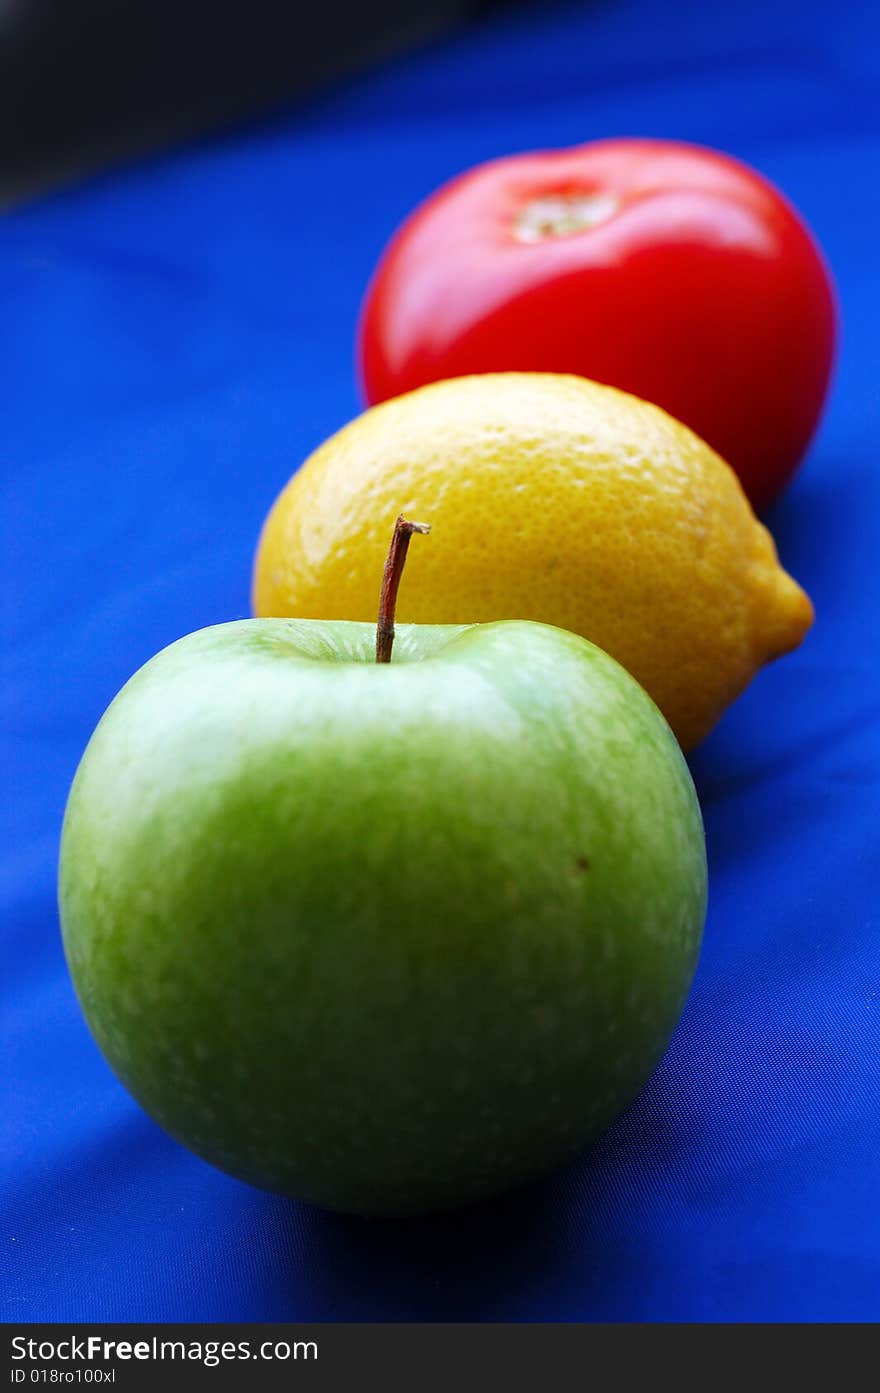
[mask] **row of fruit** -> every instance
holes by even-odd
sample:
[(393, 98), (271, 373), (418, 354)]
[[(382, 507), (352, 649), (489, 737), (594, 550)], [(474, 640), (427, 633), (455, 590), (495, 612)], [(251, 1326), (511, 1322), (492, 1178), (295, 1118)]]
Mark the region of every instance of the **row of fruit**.
[(67, 957), (86, 1017), (107, 1058), (149, 1113), (201, 1155), (244, 1179), (339, 1209), (388, 1214), (451, 1206), (523, 1182), (574, 1155), (636, 1094), (667, 1045), (695, 970), (706, 905), (706, 861), (700, 806), (684, 758), (763, 663), (797, 646), (813, 620), (810, 600), (779, 564), (770, 534), (754, 515), (793, 472), (818, 418), (832, 363), (835, 311), (829, 277), (808, 231), (784, 199), (754, 172), (716, 153), (660, 142), (619, 141), (500, 161), (467, 174), (427, 201), (392, 240), (368, 291), (359, 335), (362, 375), (371, 408), (320, 447), (285, 487), (266, 520), (255, 558), (252, 619), (198, 631), (166, 649), (126, 684), (89, 742), (68, 801), (61, 849), (60, 904)]

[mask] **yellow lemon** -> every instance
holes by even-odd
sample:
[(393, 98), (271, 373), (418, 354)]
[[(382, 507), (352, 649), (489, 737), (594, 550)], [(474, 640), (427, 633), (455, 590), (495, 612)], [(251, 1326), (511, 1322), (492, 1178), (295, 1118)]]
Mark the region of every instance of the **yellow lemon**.
[(265, 523), (256, 556), (253, 601), (256, 615), (365, 620), (375, 619), (380, 578), (394, 522), (399, 512), (431, 524), (431, 538), (411, 548), (398, 606), (398, 621), (439, 624), (516, 618), (544, 621), (582, 634), (614, 656), (652, 696), (686, 749), (700, 741), (762, 665), (797, 646), (812, 622), (812, 603), (780, 565), (771, 535), (757, 522), (732, 470), (696, 435), (658, 408), (617, 390), (576, 377), (538, 373), (503, 373), (440, 381), (374, 407), (335, 434), (310, 457), (278, 497)]

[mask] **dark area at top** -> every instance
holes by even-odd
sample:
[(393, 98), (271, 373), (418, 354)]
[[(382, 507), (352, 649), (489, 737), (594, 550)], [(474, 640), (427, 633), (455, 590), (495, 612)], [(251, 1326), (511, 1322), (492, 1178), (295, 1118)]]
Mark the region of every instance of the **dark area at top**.
[(79, 0), (0, 0), (0, 203), (9, 204), (101, 166), (266, 110), (368, 64), (438, 35), (498, 4), (494, 0), (381, 0), (328, 0), (306, 5), (300, 0)]

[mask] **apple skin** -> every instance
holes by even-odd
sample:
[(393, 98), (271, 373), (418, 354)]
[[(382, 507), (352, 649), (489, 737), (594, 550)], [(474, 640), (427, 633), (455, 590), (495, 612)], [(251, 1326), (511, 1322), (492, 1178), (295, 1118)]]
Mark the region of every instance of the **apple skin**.
[(60, 866), (60, 904), (66, 955), (84, 1013), (108, 1062), (151, 1116), (196, 1153), (243, 1180), (333, 1209), (370, 1214), (400, 1214), (453, 1207), (530, 1180), (574, 1156), (632, 1100), (659, 1059), (680, 1014), (696, 963), (707, 901), (703, 826), (690, 774), (670, 729), (645, 693), (614, 660), (581, 637), (537, 623), (512, 621), (465, 627), (400, 626), (391, 665), (372, 663), (375, 632), (368, 624), (262, 618), (199, 630), (164, 650), (131, 679), (104, 715), (81, 761), (65, 813)]

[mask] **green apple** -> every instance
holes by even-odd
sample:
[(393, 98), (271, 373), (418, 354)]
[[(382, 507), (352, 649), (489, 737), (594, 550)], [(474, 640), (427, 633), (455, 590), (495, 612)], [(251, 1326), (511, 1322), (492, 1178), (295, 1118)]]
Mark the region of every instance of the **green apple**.
[(575, 1155), (636, 1095), (661, 1055), (679, 1016), (694, 971), (705, 913), (706, 867), (701, 817), (687, 766), (665, 721), (639, 686), (605, 653), (569, 632), (530, 622), (399, 629), (393, 663), (373, 663), (376, 631), (367, 624), (268, 619), (229, 623), (190, 634), (147, 663), (111, 704), (87, 748), (70, 794), (62, 838), (60, 900), (66, 952), (82, 1006), (102, 1052), (154, 1119), (201, 1156), (244, 1180), (336, 1209), (377, 1214), (450, 1207), (527, 1181)]

